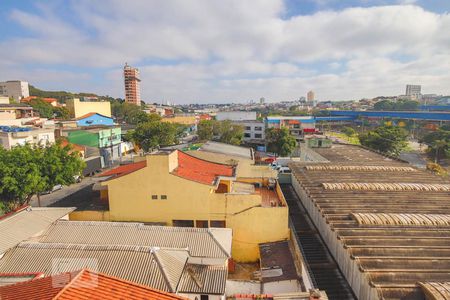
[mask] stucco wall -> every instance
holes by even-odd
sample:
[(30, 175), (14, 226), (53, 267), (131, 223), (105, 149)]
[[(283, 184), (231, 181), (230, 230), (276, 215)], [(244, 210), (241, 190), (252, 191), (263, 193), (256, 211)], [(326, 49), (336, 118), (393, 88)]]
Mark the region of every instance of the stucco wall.
[(81, 101), (78, 99), (69, 99), (66, 103), (66, 107), (70, 113), (72, 118), (78, 118), (89, 113), (93, 112), (101, 114), (108, 117), (111, 117), (111, 107), (110, 102), (106, 101), (100, 101), (94, 102), (96, 101), (88, 102)]
[(109, 212), (110, 211), (75, 211), (69, 214), (69, 220), (74, 221), (110, 221)]

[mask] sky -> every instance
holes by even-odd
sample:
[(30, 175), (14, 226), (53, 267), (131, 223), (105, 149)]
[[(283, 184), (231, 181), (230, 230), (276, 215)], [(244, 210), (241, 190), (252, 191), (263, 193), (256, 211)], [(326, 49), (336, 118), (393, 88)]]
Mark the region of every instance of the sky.
[(122, 70), (125, 62), (140, 69), (141, 75), (141, 95), (146, 102), (199, 103), (214, 103), (258, 101), (262, 97), (269, 101), (297, 100), (313, 89), (318, 100), (346, 100), (405, 94), (405, 84), (421, 84), (423, 93), (450, 94), (450, 1), (444, 0), (161, 0), (0, 0), (0, 80), (24, 80), (41, 89), (96, 93), (116, 97), (125, 97)]

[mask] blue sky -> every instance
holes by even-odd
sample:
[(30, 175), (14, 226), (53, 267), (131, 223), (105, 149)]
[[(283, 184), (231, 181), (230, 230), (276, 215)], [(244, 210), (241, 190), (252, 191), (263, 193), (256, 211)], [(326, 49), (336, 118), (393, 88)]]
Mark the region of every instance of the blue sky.
[(264, 97), (270, 101), (293, 100), (305, 95), (308, 90), (314, 90), (319, 100), (340, 100), (403, 94), (406, 83), (422, 84), (425, 93), (449, 94), (450, 70), (450, 1), (440, 0), (284, 0), (234, 0), (224, 1), (214, 0), (172, 1), (150, 0), (93, 0), (63, 1), (0, 0), (0, 37), (0, 80), (21, 79), (43, 89), (93, 92), (123, 98), (123, 87), (121, 69), (126, 61), (141, 70), (143, 100), (150, 102), (169, 101), (179, 103), (244, 102)]

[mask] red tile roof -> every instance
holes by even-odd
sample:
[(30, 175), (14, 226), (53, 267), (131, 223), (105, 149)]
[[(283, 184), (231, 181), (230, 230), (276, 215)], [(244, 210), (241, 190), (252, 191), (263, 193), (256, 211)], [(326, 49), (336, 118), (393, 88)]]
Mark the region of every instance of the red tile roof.
[(208, 161), (197, 158), (180, 151), (178, 151), (178, 167), (174, 170), (173, 174), (190, 180), (206, 184), (213, 184), (217, 176), (225, 176), (229, 177), (233, 176), (234, 172), (234, 167), (229, 165), (221, 164)]
[(81, 120), (97, 114), (98, 115), (99, 115), (106, 118), (110, 118), (110, 117), (103, 115), (99, 113), (93, 112), (89, 112), (91, 113), (88, 113), (77, 118), (75, 119), (77, 120)]
[(85, 146), (80, 145), (71, 143), (66, 140), (67, 139), (62, 139), (61, 144), (59, 144), (63, 147), (68, 146), (66, 145), (70, 145), (74, 151), (84, 152), (85, 150)]
[(83, 300), (100, 299), (110, 300), (127, 299), (138, 299), (185, 300), (185, 298), (164, 292), (104, 274), (93, 272), (85, 269), (80, 271), (71, 273), (64, 273), (30, 281), (2, 287), (0, 287), (0, 299), (5, 300), (15, 300), (24, 299), (31, 300), (38, 299), (45, 300), (56, 299), (60, 300), (79, 299)]
[(142, 162), (138, 162), (119, 166), (119, 167), (109, 170), (106, 171), (98, 175), (100, 177), (113, 176), (117, 177), (125, 175), (136, 171), (145, 167), (147, 166), (146, 161), (140, 161)]

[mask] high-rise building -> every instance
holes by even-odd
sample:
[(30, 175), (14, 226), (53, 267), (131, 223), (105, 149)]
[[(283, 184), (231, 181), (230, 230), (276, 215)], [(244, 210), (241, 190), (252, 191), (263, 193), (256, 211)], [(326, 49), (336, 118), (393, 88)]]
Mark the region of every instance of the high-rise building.
[(141, 101), (140, 92), (140, 74), (138, 69), (130, 66), (126, 63), (124, 67), (124, 72), (125, 94), (125, 100), (126, 102), (131, 104), (140, 105)]
[(315, 93), (313, 91), (309, 91), (307, 94), (307, 101), (310, 102), (314, 102), (315, 98)]
[(421, 85), (406, 85), (406, 96), (408, 96), (414, 98), (420, 98), (421, 94)]
[(0, 82), (0, 96), (9, 97), (13, 98), (14, 100), (19, 101), (23, 98), (25, 98), (29, 97), (29, 87), (28, 82), (16, 80), (12, 81)]

